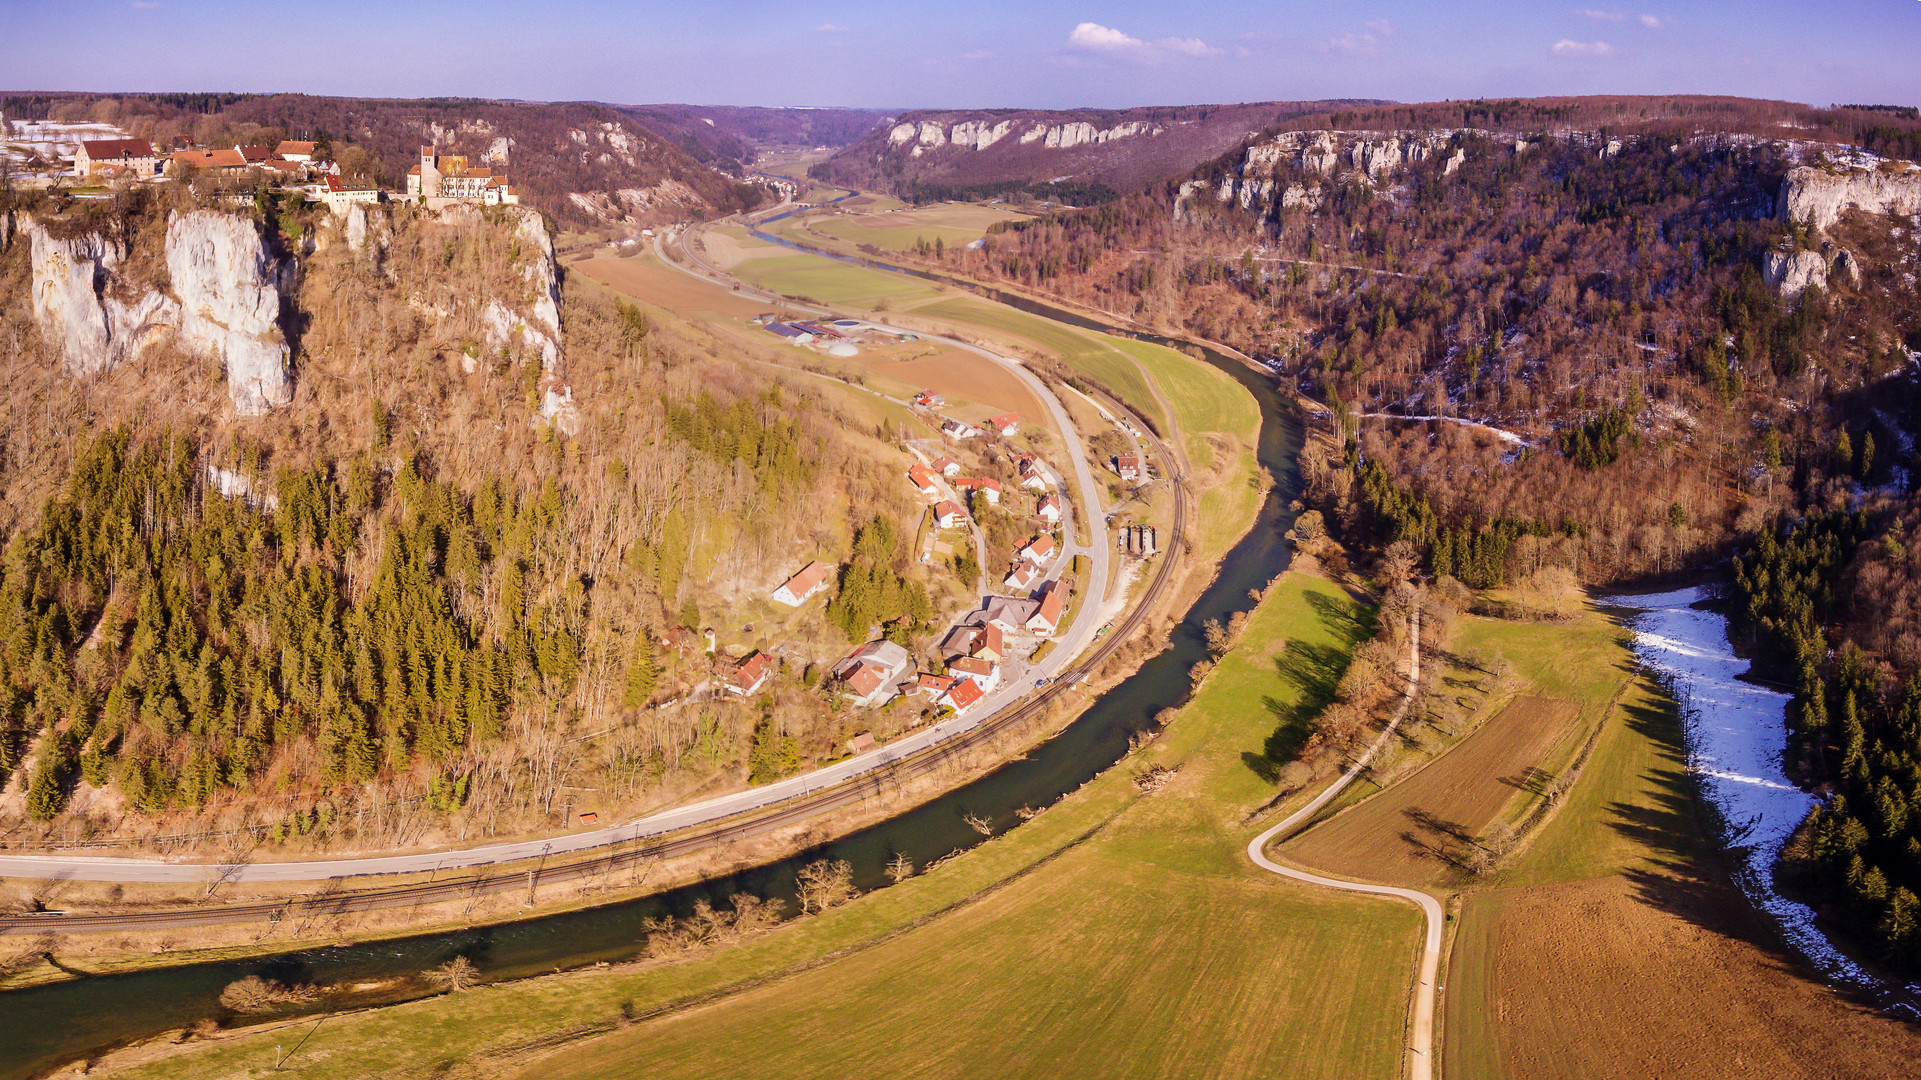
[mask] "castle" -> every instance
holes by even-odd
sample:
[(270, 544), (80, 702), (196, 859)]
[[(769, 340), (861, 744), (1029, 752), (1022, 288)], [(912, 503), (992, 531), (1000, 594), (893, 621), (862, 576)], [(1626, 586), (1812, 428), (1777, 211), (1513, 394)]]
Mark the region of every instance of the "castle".
[(485, 166), (470, 168), (465, 155), (438, 155), (436, 146), (421, 146), (419, 164), (410, 169), (407, 176), (407, 196), (411, 199), (446, 200), (480, 202), (490, 205), (520, 203), (520, 196), (507, 184), (505, 175)]

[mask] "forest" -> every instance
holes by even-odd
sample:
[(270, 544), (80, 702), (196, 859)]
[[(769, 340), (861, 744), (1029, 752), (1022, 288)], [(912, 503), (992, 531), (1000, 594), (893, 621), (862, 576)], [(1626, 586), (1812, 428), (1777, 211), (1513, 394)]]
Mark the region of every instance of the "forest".
[[(930, 618), (963, 600), (953, 575), (916, 568), (891, 527), (918, 514), (899, 478), (893, 436), (818, 387), (764, 374), (735, 346), (569, 276), (561, 284), (562, 357), (551, 371), (520, 345), (488, 346), (480, 317), (490, 297), (519, 297), (527, 252), (511, 217), (395, 211), (374, 221), (381, 243), (351, 249), (325, 212), (268, 207), (266, 225), (312, 239), (287, 316), (296, 374), (295, 404), (253, 420), (232, 419), (218, 371), (163, 344), (98, 379), (68, 379), (21, 302), (0, 312), (11, 390), (0, 415), (0, 822), (45, 839), (243, 836), (305, 846), (481, 836), (552, 826), (578, 790), (591, 790), (604, 813), (642, 811), (704, 786), (764, 781), (836, 753), (859, 717), (800, 669), (817, 670), (847, 649), (845, 627), (899, 620), (898, 636), (920, 646)], [(748, 652), (780, 649), (783, 672), (758, 696), (671, 704)], [(766, 594), (813, 558), (851, 566), (831, 609), (780, 614)], [(76, 207), (66, 227), (119, 230), (139, 264), (166, 209), (134, 202)], [(570, 431), (544, 418), (535, 388), (548, 376), (571, 384), (580, 415)], [(20, 297), (28, 284), (26, 243), (0, 249), (0, 289)], [(164, 281), (165, 267), (131, 265), (129, 276)]]

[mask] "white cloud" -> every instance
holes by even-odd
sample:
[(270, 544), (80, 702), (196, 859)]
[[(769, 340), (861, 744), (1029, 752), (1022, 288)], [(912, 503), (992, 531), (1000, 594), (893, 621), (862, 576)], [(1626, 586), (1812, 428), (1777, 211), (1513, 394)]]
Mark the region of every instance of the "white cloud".
[(1591, 20), (1614, 22), (1622, 22), (1625, 16), (1622, 12), (1593, 9), (1581, 9), (1577, 13)]
[(1612, 46), (1605, 41), (1583, 42), (1566, 39), (1562, 39), (1552, 45), (1551, 50), (1556, 55), (1585, 57), (1610, 55), (1614, 51)]
[(1145, 42), (1118, 30), (1090, 22), (1084, 22), (1077, 25), (1068, 37), (1068, 46), (1092, 51), (1114, 52), (1138, 50), (1145, 48)]
[(1211, 47), (1200, 39), (1169, 37), (1146, 42), (1122, 31), (1091, 22), (1082, 22), (1069, 33), (1067, 48), (1129, 59), (1143, 63), (1157, 63), (1168, 58), (1196, 58), (1219, 54), (1221, 50)]
[(1382, 37), (1392, 37), (1397, 32), (1397, 28), (1391, 21), (1384, 19), (1367, 22), (1366, 27)]
[(1664, 24), (1662, 19), (1654, 15), (1645, 13), (1638, 16), (1639, 21), (1642, 26), (1651, 29), (1656, 29), (1661, 28)]
[(831, 23), (826, 23), (816, 28), (816, 32), (829, 33), (841, 33), (850, 31), (848, 27)]
[(1371, 34), (1366, 33), (1348, 32), (1334, 38), (1321, 42), (1316, 46), (1321, 52), (1328, 53), (1337, 52), (1352, 55), (1373, 55), (1377, 50), (1377, 39)]

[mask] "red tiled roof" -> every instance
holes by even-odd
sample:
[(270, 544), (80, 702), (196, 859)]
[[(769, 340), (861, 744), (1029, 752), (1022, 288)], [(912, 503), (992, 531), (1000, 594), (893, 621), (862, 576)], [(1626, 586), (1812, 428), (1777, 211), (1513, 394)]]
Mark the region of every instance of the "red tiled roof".
[(845, 678), (845, 683), (863, 697), (873, 694), (882, 684), (885, 672), (881, 666), (862, 661)]
[(772, 660), (765, 654), (757, 652), (739, 662), (729, 677), (735, 685), (745, 689), (753, 687), (767, 672)]
[(1051, 536), (1042, 534), (1027, 543), (1022, 550), (1036, 557), (1045, 557), (1053, 551), (1055, 546)]
[(156, 153), (153, 144), (147, 140), (128, 138), (121, 139), (106, 139), (84, 140), (80, 143), (90, 160), (95, 161), (125, 157), (152, 157)]
[(988, 660), (972, 657), (962, 657), (955, 660), (949, 664), (950, 673), (956, 671), (971, 675), (987, 676), (993, 673), (994, 665)]
[(961, 507), (951, 501), (941, 500), (934, 508), (937, 519), (944, 519), (951, 516), (957, 516), (964, 517), (965, 515)]
[(947, 692), (946, 696), (958, 711), (964, 709), (978, 702), (984, 695), (980, 687), (971, 680), (958, 680)]
[(315, 142), (303, 141), (282, 140), (275, 149), (275, 154), (283, 158), (292, 155), (311, 155), (315, 147)]
[(1058, 626), (1060, 618), (1064, 613), (1065, 601), (1064, 596), (1065, 590), (1056, 582), (1051, 582), (1043, 591), (1040, 607), (1036, 614), (1036, 618), (1044, 620), (1049, 626)]
[(822, 563), (814, 561), (783, 584), (790, 594), (796, 597), (803, 596), (824, 584), (831, 572), (830, 568)]
[(1020, 418), (1017, 414), (1011, 413), (996, 416), (990, 421), (995, 428), (999, 429), (1018, 424)]

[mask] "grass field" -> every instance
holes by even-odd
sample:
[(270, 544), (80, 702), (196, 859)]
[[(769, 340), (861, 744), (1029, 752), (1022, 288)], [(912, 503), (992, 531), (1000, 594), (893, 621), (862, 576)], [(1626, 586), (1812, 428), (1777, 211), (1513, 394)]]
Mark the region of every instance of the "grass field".
[[(1018, 829), (926, 874), (730, 949), (671, 964), (612, 969), (503, 985), (284, 1030), (247, 1033), (121, 1072), (122, 1076), (240, 1078), (270, 1071), (279, 1051), (308, 1039), (276, 1076), (466, 1074), (462, 1064), (483, 1056), (489, 1074), (518, 1064), (530, 1076), (1040, 1076), (1253, 1075), (1289, 1077), (1390, 1076), (1398, 1067), (1419, 922), (1412, 908), (1296, 886), (1253, 869), (1241, 850), (1254, 828), (1238, 824), (1274, 790), (1242, 762), (1305, 689), (1300, 676), (1270, 655), (1274, 641), (1299, 642), (1337, 659), (1366, 631), (1364, 613), (1340, 588), (1293, 574), (1271, 591), (1241, 640), (1161, 739)], [(629, 1025), (620, 1018), (785, 973), (695, 1009)], [(1162, 791), (1143, 796), (1131, 774), (1152, 762), (1179, 770)]]
[[(1726, 880), (1697, 814), (1677, 721), (1662, 691), (1637, 674), (1613, 709), (1578, 783), (1517, 863), (1463, 900), (1444, 1007), (1445, 1076), (1518, 1079), (1618, 1076), (1867, 1078), (1912, 1075), (1921, 1047), (1916, 1029), (1863, 1008), (1806, 977)], [(1598, 659), (1577, 634), (1595, 615), (1572, 627), (1500, 635), (1505, 652), (1538, 693), (1563, 694), (1588, 671), (1612, 672), (1617, 680), (1630, 659), (1624, 648)], [(1555, 640), (1568, 640), (1573, 653), (1563, 662)]]
[(813, 300), (823, 304), (846, 305), (872, 309), (883, 300), (894, 305), (914, 304), (939, 297), (940, 293), (930, 287), (907, 278), (850, 265), (817, 256), (796, 254), (749, 258), (732, 266), (729, 271), (742, 280), (784, 295)]
[(832, 215), (808, 220), (808, 226), (822, 233), (856, 244), (868, 244), (882, 249), (905, 250), (913, 248), (921, 238), (932, 244), (937, 238), (949, 247), (966, 244), (983, 236), (991, 225), (1000, 221), (1021, 219), (1027, 216), (1012, 211), (962, 203), (952, 203), (897, 212)]

